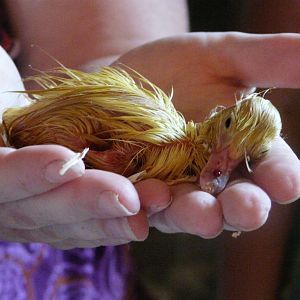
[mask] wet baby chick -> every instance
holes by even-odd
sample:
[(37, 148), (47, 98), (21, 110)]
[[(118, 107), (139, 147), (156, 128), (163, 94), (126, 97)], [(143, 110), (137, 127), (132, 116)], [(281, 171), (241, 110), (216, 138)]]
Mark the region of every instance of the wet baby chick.
[(270, 102), (255, 94), (236, 102), (234, 106), (215, 111), (202, 123), (187, 122), (184, 118), (174, 107), (169, 96), (143, 76), (130, 69), (131, 75), (123, 68), (115, 67), (107, 67), (96, 73), (86, 73), (61, 67), (54, 72), (32, 78), (44, 89), (26, 92), (31, 102), (25, 107), (8, 109), (3, 116), (2, 131), (8, 146), (19, 148), (30, 145), (45, 144), (57, 144), (65, 146), (77, 152), (90, 148), (84, 160), (88, 167), (119, 173), (136, 181), (148, 178), (158, 178), (172, 184), (179, 182), (191, 181), (199, 184), (202, 190), (214, 194), (223, 190), (234, 168), (244, 159), (257, 160), (270, 149), (272, 141), (281, 133), (281, 123), (279, 113)]
[(234, 106), (222, 109), (217, 112), (213, 112), (209, 118), (201, 125), (201, 136), (210, 154), (207, 162), (202, 171), (198, 182), (203, 190), (214, 194), (223, 190), (228, 180), (231, 173), (243, 159), (244, 160), (250, 172), (249, 161), (256, 161), (266, 154), (271, 147), (272, 141), (281, 134), (281, 121), (279, 113), (271, 103), (270, 101), (265, 99), (257, 94), (252, 94), (247, 97), (236, 102)]

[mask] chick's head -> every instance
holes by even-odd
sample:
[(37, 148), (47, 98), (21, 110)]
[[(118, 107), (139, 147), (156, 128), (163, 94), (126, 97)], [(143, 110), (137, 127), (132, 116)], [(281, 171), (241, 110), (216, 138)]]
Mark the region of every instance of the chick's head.
[(233, 169), (244, 159), (249, 160), (256, 160), (262, 157), (270, 148), (273, 140), (280, 135), (281, 127), (281, 121), (280, 114), (270, 101), (265, 99), (257, 94), (251, 94), (248, 97), (238, 101), (234, 106), (214, 112), (208, 120), (204, 122), (201, 137), (210, 150), (209, 159), (200, 176), (200, 184), (203, 189), (215, 193), (221, 191), (225, 186)]
[(213, 119), (211, 132), (214, 132), (211, 142), (211, 148), (216, 151), (220, 151), (229, 146), (230, 158), (234, 159), (243, 158), (245, 154), (254, 160), (258, 159), (270, 149), (272, 141), (280, 134), (281, 128), (281, 121), (280, 114), (270, 101), (254, 94), (244, 99), (237, 102), (235, 106), (225, 109), (213, 116)]

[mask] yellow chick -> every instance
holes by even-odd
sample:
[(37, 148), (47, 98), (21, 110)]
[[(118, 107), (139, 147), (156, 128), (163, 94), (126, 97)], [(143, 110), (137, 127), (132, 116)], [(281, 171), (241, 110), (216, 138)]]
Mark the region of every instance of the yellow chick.
[(280, 114), (270, 101), (265, 99), (254, 93), (243, 99), (237, 101), (235, 105), (212, 113), (210, 117), (201, 125), (201, 138), (209, 150), (210, 154), (208, 161), (202, 170), (199, 183), (203, 190), (213, 193), (217, 193), (224, 189), (231, 173), (244, 158), (249, 171), (251, 171), (249, 165), (249, 161), (256, 161), (266, 154), (271, 147), (272, 141), (280, 135), (282, 125), (281, 122)]
[(62, 67), (56, 71), (32, 78), (44, 89), (26, 92), (31, 103), (25, 107), (8, 109), (3, 116), (2, 130), (8, 146), (19, 148), (30, 145), (45, 144), (57, 144), (65, 146), (77, 152), (81, 152), (86, 148), (90, 148), (84, 160), (88, 167), (100, 169), (118, 173), (138, 181), (147, 178), (159, 178), (171, 184), (188, 181), (197, 182), (204, 191), (214, 194), (224, 189), (232, 171), (244, 158), (248, 157), (252, 160), (258, 159), (270, 149), (272, 141), (281, 133), (281, 122), (279, 113), (271, 103), (257, 94), (253, 94), (237, 102), (235, 106), (215, 111), (202, 123), (186, 122), (185, 118), (175, 109), (169, 96), (143, 76), (132, 70), (131, 75), (124, 69), (117, 67), (107, 67), (96, 73), (87, 73)]

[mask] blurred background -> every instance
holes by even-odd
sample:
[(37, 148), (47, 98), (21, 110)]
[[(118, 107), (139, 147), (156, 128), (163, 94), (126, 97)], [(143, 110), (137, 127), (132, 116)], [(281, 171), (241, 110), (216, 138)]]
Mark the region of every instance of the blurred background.
[[(172, 300), (182, 299), (189, 300), (210, 300), (214, 299), (243, 300), (272, 300), (286, 299), (293, 300), (300, 299), (300, 247), (300, 211), (297, 204), (292, 204), (288, 206), (273, 206), (270, 218), (265, 226), (257, 231), (249, 233), (244, 233), (235, 240), (228, 232), (213, 240), (204, 240), (198, 237), (181, 234), (166, 235), (152, 229), (149, 239), (142, 243), (136, 243), (132, 245), (132, 250), (136, 259), (136, 267), (140, 282), (149, 295), (149, 299)], [(208, 1), (196, 0), (189, 0), (189, 6), (191, 31), (242, 31), (252, 33), (300, 32), (300, 1), (266, 0), (212, 0)], [(299, 135), (300, 129), (300, 90), (294, 90), (274, 89), (267, 95), (281, 112), (283, 121), (283, 135), (299, 157), (300, 149)]]

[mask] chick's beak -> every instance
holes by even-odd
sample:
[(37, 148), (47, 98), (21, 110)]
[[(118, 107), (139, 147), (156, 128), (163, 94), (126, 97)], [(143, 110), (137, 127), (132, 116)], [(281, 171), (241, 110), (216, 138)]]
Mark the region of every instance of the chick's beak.
[(232, 152), (229, 145), (227, 147), (217, 151), (213, 149), (206, 165), (201, 172), (197, 183), (201, 188), (202, 190), (211, 194), (216, 194), (221, 192), (225, 187), (229, 179), (230, 175), (235, 168), (244, 158), (233, 158)]

